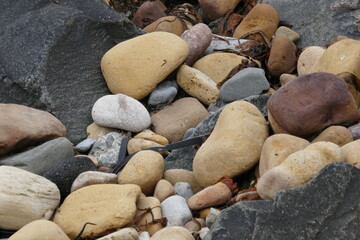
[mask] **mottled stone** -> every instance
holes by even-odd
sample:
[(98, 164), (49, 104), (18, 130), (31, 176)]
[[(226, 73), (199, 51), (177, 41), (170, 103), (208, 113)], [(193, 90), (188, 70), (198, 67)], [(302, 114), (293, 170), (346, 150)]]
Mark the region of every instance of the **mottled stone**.
[(153, 236), (152, 236), (151, 240), (166, 240), (170, 239), (173, 240), (194, 240), (194, 238), (188, 230), (182, 227), (174, 226), (170, 227), (167, 227), (159, 231)]
[(182, 226), (193, 218), (190, 210), (187, 204), (185, 199), (183, 197), (175, 195), (167, 198), (161, 204), (162, 215), (167, 218), (167, 223), (166, 227), (177, 226)]
[(78, 177), (73, 181), (70, 192), (76, 191), (77, 190), (83, 187), (96, 184), (114, 184), (118, 183), (117, 176), (116, 174), (110, 173), (106, 173), (95, 171), (87, 171), (78, 175)]
[(154, 192), (154, 197), (156, 197), (161, 202), (165, 200), (166, 198), (171, 196), (175, 194), (175, 190), (172, 184), (168, 181), (164, 179), (161, 179), (156, 185)]
[(353, 141), (353, 138), (351, 132), (346, 128), (342, 126), (330, 126), (320, 133), (316, 138), (312, 140), (312, 143), (322, 141), (328, 141), (336, 144), (341, 147), (344, 145)]
[(322, 47), (318, 46), (309, 46), (304, 49), (301, 53), (298, 59), (297, 68), (298, 74), (299, 76), (307, 74), (314, 72), (313, 70), (322, 55), (325, 51), (326, 50)]

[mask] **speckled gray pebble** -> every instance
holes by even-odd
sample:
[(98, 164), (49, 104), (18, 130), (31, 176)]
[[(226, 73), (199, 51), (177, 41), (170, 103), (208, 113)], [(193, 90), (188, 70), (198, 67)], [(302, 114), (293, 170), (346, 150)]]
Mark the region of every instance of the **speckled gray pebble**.
[(188, 206), (186, 201), (183, 197), (176, 195), (175, 196), (171, 196), (166, 199), (161, 203), (162, 215), (167, 218), (167, 227), (174, 226), (184, 226), (185, 224), (186, 223), (192, 219), (192, 214)]
[(76, 150), (81, 153), (87, 153), (92, 147), (97, 140), (92, 138), (87, 138), (89, 139), (86, 139), (81, 142), (75, 146), (75, 150)]
[(173, 102), (174, 99), (178, 92), (178, 85), (176, 81), (174, 80), (168, 80), (170, 81), (165, 81), (160, 83), (156, 88), (150, 95), (148, 101), (148, 105), (153, 106), (162, 105), (167, 105)]
[(192, 195), (193, 197), (193, 192), (189, 183), (185, 182), (178, 182), (174, 184), (174, 189), (177, 195), (182, 196), (187, 202)]

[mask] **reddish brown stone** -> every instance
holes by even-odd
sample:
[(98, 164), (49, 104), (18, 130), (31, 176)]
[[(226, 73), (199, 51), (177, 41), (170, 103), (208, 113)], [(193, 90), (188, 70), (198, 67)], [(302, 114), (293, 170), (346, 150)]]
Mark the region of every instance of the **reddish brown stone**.
[(159, 0), (157, 0), (153, 2), (148, 1), (144, 2), (137, 10), (132, 20), (133, 23), (140, 28), (143, 28), (160, 18), (166, 16), (167, 7)]

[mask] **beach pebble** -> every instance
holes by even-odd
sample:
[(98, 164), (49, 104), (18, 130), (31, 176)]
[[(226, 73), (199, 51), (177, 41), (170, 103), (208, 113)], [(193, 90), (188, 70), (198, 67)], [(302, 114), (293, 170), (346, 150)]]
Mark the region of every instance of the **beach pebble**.
[(360, 140), (355, 140), (357, 141), (354, 141), (342, 146), (341, 148), (344, 154), (346, 162), (360, 168), (360, 156), (359, 152), (360, 146)]
[(194, 193), (193, 192), (189, 183), (185, 182), (178, 182), (174, 184), (174, 189), (176, 194), (183, 197), (187, 201), (192, 197)]
[(96, 184), (114, 184), (118, 183), (117, 176), (116, 174), (110, 173), (105, 173), (97, 171), (87, 171), (78, 175), (78, 177), (74, 180), (70, 191), (72, 192), (77, 190), (83, 187)]
[(221, 211), (214, 208), (210, 208), (210, 211), (206, 218), (206, 225), (208, 228), (212, 228), (211, 227), (216, 220), (219, 215)]
[(169, 141), (165, 137), (155, 133), (152, 131), (148, 129), (145, 130), (139, 133), (132, 138), (137, 139), (142, 139), (152, 141), (157, 143), (161, 145), (165, 145), (169, 144)]
[(300, 37), (300, 35), (296, 32), (289, 28), (284, 26), (280, 26), (279, 29), (278, 27), (275, 33), (275, 36), (282, 34), (288, 37), (291, 41), (296, 42)]
[(151, 238), (149, 233), (145, 231), (143, 233), (142, 231), (139, 235), (139, 239), (137, 240), (150, 240), (150, 238)]
[(314, 68), (322, 55), (325, 51), (326, 50), (322, 47), (318, 46), (309, 46), (304, 49), (299, 56), (298, 60), (297, 67), (298, 74), (299, 76), (307, 74), (312, 73)]
[(193, 218), (191, 221), (187, 222), (184, 226), (187, 230), (191, 232), (191, 233), (200, 231), (201, 229), (202, 228), (206, 226), (206, 223), (204, 219), (200, 218)]
[(86, 153), (91, 149), (93, 145), (96, 141), (98, 139), (88, 138), (79, 143), (75, 146), (75, 150), (81, 153)]
[(223, 16), (230, 11), (233, 11), (238, 4), (242, 1), (240, 0), (229, 0), (225, 1), (217, 0), (199, 0), (198, 2), (206, 17), (208, 19), (211, 21), (215, 20)]
[(148, 100), (148, 105), (157, 107), (159, 106), (168, 105), (172, 103), (178, 92), (178, 85), (175, 80), (167, 81), (165, 80), (157, 85), (155, 90), (151, 92), (151, 93)]
[(228, 50), (231, 50), (235, 52), (239, 50), (238, 48), (240, 44), (241, 44), (247, 41), (247, 40), (229, 37), (221, 36), (222, 35), (213, 34), (213, 36), (210, 44), (206, 50), (204, 51), (204, 55), (207, 55), (215, 53), (224, 52)]
[(284, 73), (285, 74), (281, 74), (279, 79), (280, 81), (281, 86), (283, 86), (292, 80), (298, 77), (297, 75)]
[(353, 137), (354, 140), (360, 139), (360, 123), (357, 123), (357, 124), (350, 126), (348, 129), (351, 133)]
[(110, 128), (101, 126), (93, 122), (93, 123), (87, 126), (86, 130), (88, 138), (97, 139), (111, 132), (117, 132), (123, 134), (125, 137), (126, 133), (126, 132), (122, 130), (114, 128)]
[(210, 230), (208, 227), (205, 227), (201, 229), (199, 233), (200, 239), (205, 239), (205, 237)]
[(196, 193), (203, 189), (200, 185), (196, 180), (194, 176), (194, 173), (191, 171), (183, 169), (169, 169), (164, 172), (164, 176), (163, 178), (168, 181), (173, 185), (178, 182), (188, 182), (191, 186), (193, 192)]
[(324, 141), (328, 141), (336, 144), (341, 147), (344, 145), (353, 141), (353, 138), (351, 133), (346, 127), (340, 126), (330, 126), (320, 133), (316, 138), (312, 140), (312, 143), (317, 142)]
[(160, 179), (156, 185), (154, 192), (154, 197), (156, 197), (161, 202), (165, 200), (167, 198), (175, 194), (175, 190), (172, 184), (168, 181), (164, 179)]
[(137, 240), (139, 239), (139, 235), (137, 231), (133, 228), (127, 227), (129, 228), (123, 228), (119, 230), (105, 236), (97, 239), (98, 240)]
[(166, 16), (167, 7), (159, 0), (157, 0), (152, 2), (150, 1), (146, 1), (140, 5), (133, 17), (132, 20), (133, 23), (140, 28), (143, 28), (150, 24), (150, 23), (155, 21), (160, 18)]
[(185, 199), (181, 196), (175, 195), (176, 196), (171, 196), (166, 199), (161, 203), (162, 215), (167, 218), (167, 223), (166, 227), (175, 226), (184, 226), (185, 224), (186, 223), (192, 219), (192, 215), (190, 210)]
[[(139, 229), (141, 231), (147, 231), (151, 236), (163, 228), (162, 222), (152, 223), (153, 220), (161, 220), (162, 216), (161, 208), (160, 206), (160, 202), (157, 198), (153, 197), (141, 197), (137, 202), (137, 209), (135, 217), (136, 221), (134, 223)], [(151, 209), (151, 212), (147, 212), (146, 208), (147, 209)]]
[(170, 226), (172, 227), (168, 227), (164, 228), (151, 237), (151, 240), (194, 240), (194, 238), (188, 230), (182, 227), (174, 226)]
[(146, 26), (143, 30), (148, 33), (159, 32), (165, 32), (170, 33), (174, 35), (181, 36), (183, 32), (187, 30), (188, 28), (179, 17), (175, 16), (165, 16), (158, 19), (147, 26)]

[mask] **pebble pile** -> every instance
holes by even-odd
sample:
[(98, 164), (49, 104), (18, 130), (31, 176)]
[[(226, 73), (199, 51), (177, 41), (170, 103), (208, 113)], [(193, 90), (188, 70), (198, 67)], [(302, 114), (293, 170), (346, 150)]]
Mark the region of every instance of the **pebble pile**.
[[(280, 191), (305, 185), (310, 181), (327, 165), (336, 162), (345, 162), (360, 168), (360, 86), (360, 41), (345, 37), (328, 39), (328, 46), (311, 46), (301, 49), (295, 43), (301, 36), (287, 27), (281, 25), (281, 13), (269, 4), (246, 4), (241, 15), (233, 12), (245, 1), (236, 0), (226, 1), (199, 0), (196, 7), (188, 3), (180, 5), (171, 11), (160, 0), (144, 2), (135, 12), (132, 22), (145, 31), (143, 35), (119, 43), (105, 53), (99, 65), (111, 94), (98, 98), (90, 113), (94, 122), (86, 128), (88, 138), (73, 144), (66, 137), (66, 128), (58, 119), (48, 112), (16, 104), (0, 104), (0, 235), (11, 232), (9, 240), (52, 239), (60, 240), (77, 239), (181, 240), (211, 239), (206, 236), (222, 210), (237, 202), (274, 199)], [(161, 147), (187, 139), (197, 126), (215, 113), (220, 113), (215, 125), (202, 145), (194, 146), (195, 152), (191, 169), (166, 169), (166, 158), (172, 152), (147, 150), (152, 147)], [(264, 94), (270, 95), (265, 113), (252, 103), (242, 100), (251, 96), (257, 98)], [(119, 173), (113, 173), (123, 146), (133, 155)], [(248, 184), (239, 182), (242, 176), (248, 174)]]

